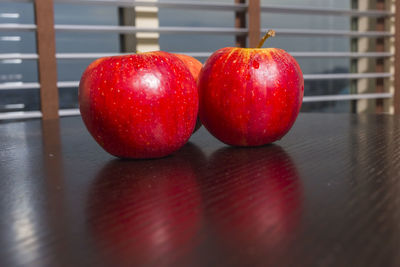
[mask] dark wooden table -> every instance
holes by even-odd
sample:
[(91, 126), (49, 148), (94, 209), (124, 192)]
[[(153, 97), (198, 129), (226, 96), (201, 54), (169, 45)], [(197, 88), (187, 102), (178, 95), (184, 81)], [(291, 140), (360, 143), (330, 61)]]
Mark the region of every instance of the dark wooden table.
[(59, 121), (42, 122), (38, 120), (0, 124), (0, 266), (308, 266), (400, 266), (400, 118), (386, 115), (301, 114), (291, 132), (276, 144), (257, 148), (234, 148), (225, 146), (214, 138), (203, 128), (193, 135), (188, 144), (172, 156), (163, 159), (129, 161), (116, 159), (102, 150), (89, 135), (79, 117), (64, 118)]

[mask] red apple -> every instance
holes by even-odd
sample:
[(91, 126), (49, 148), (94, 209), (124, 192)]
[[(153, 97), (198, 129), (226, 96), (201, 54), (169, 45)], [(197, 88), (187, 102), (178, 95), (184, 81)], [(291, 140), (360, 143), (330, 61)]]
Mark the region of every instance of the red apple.
[[(288, 154), (279, 146), (272, 145), (258, 148), (223, 148), (213, 153), (210, 159), (209, 167), (210, 173), (207, 180), (203, 181), (203, 188), (207, 189), (204, 194), (209, 203), (206, 210), (207, 216), (211, 218), (217, 237), (217, 241), (223, 249), (224, 253), (231, 255), (237, 255), (239, 259), (245, 261), (241, 266), (280, 266), (280, 264), (266, 264), (265, 259), (273, 262), (287, 255), (288, 246), (293, 238), (300, 222), (303, 205), (303, 195), (300, 177), (295, 164)], [(263, 264), (252, 264), (260, 259)], [(232, 263), (223, 263), (231, 267)]]
[[(258, 146), (273, 142), (283, 137), (290, 129), (294, 123), (300, 110), (304, 89), (304, 82), (301, 70), (295, 59), (282, 49), (272, 48), (239, 48), (227, 47), (214, 52), (206, 62), (200, 74), (199, 81), (199, 97), (200, 103), (199, 114), (201, 122), (215, 137), (227, 144), (238, 146)], [(266, 36), (258, 47), (262, 46)], [(273, 35), (273, 31), (269, 31), (269, 35)]]
[(197, 180), (197, 176), (193, 168), (192, 160), (202, 156), (197, 147), (192, 145), (183, 147), (178, 153), (166, 158), (153, 160), (135, 161), (125, 161), (115, 160), (110, 162), (98, 173), (90, 190), (87, 207), (87, 221), (95, 246), (106, 265), (123, 266), (191, 266), (187, 264), (176, 264), (188, 259), (192, 250), (196, 245), (196, 237), (202, 221), (201, 196)]
[[(173, 54), (175, 55), (182, 60), (189, 69), (194, 78), (197, 84), (198, 81), (198, 78), (203, 65), (202, 64), (201, 62), (194, 58), (190, 56), (183, 54)], [(196, 125), (194, 131), (194, 132), (198, 130), (201, 126), (202, 125), (199, 118), (197, 118)]]
[(190, 71), (196, 82), (198, 81), (198, 79), (200, 72), (202, 68), (202, 63), (196, 59), (190, 56), (183, 54), (173, 54), (183, 61)]
[(123, 158), (154, 158), (166, 156), (177, 150), (187, 142), (192, 133), (195, 126), (198, 110), (198, 91), (196, 83), (189, 70), (181, 60), (173, 54), (159, 51), (130, 55), (108, 57), (99, 59), (90, 64), (83, 74), (79, 85), (79, 99), (81, 115), (88, 130), (97, 142), (110, 154)]

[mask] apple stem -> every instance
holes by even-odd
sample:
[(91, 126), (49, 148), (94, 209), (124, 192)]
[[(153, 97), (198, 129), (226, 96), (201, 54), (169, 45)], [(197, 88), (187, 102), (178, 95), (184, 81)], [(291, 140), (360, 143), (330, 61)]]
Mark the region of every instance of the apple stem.
[(255, 48), (261, 48), (266, 40), (270, 37), (274, 37), (275, 35), (275, 31), (273, 30), (268, 30), (268, 31), (263, 37), (260, 41), (257, 47)]

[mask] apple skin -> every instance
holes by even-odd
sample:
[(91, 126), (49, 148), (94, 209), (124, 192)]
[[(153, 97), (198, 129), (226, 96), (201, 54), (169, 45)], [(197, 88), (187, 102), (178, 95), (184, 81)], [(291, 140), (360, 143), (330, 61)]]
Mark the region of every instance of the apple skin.
[(204, 157), (200, 149), (194, 145), (188, 143), (177, 153), (169, 157), (160, 159), (135, 161), (113, 160), (106, 164), (95, 177), (94, 181), (90, 188), (86, 208), (87, 217), (86, 221), (96, 248), (106, 266), (192, 266), (188, 264), (176, 264), (176, 262), (184, 262), (198, 242), (197, 235), (203, 220), (202, 214), (201, 195), (193, 162)]
[(159, 158), (170, 154), (182, 147), (189, 139), (195, 126), (198, 113), (198, 91), (196, 83), (189, 70), (179, 58), (172, 54), (165, 52), (157, 51), (138, 54), (101, 58), (91, 63), (83, 73), (79, 87), (79, 101), (82, 118), (89, 132), (105, 151), (113, 155), (122, 158)]
[(203, 65), (200, 61), (190, 56), (183, 54), (173, 54), (183, 61), (190, 71), (196, 82), (198, 81), (198, 78)]
[[(188, 67), (196, 82), (197, 84), (199, 76), (203, 65), (201, 62), (194, 58), (190, 56), (183, 54), (173, 54), (176, 56), (184, 62), (187, 67)], [(196, 125), (194, 131), (195, 132), (202, 126), (201, 122), (199, 118), (197, 118)]]
[(270, 143), (280, 139), (289, 131), (296, 119), (301, 107), (304, 90), (304, 80), (300, 67), (294, 58), (282, 49), (270, 48), (240, 48), (228, 47), (215, 51), (205, 63), (199, 77), (199, 98), (200, 102), (199, 115), (201, 122), (216, 138), (227, 144), (237, 146), (258, 146)]

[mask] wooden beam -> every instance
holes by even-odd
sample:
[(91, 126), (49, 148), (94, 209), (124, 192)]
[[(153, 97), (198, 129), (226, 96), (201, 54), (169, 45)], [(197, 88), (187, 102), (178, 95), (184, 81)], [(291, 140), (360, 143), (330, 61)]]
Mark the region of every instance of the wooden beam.
[(248, 18), (249, 22), (248, 24), (249, 36), (248, 34), (249, 42), (249, 47), (254, 48), (257, 46), (260, 40), (261, 34), (260, 30), (261, 22), (261, 13), (260, 0), (249, 0), (248, 3)]
[(394, 104), (394, 113), (396, 114), (400, 114), (400, 1), (397, 0), (393, 3), (395, 3), (395, 73), (394, 77), (395, 81)]
[(40, 88), (41, 110), (43, 119), (51, 119), (58, 118), (59, 100), (57, 84), (57, 64), (55, 54), (56, 54), (55, 43), (54, 18), (54, 9), (53, 0), (34, 0), (35, 18), (37, 29), (36, 35), (37, 51), (39, 57), (38, 62), (39, 81), (41, 86)]
[[(358, 73), (358, 66), (359, 62), (358, 58), (351, 58), (350, 61), (350, 69), (351, 73)], [(351, 38), (350, 42), (350, 46), (351, 52), (358, 52), (359, 48), (358, 47), (359, 45), (358, 38)], [(359, 80), (355, 79), (350, 81), (350, 94), (357, 94), (358, 92), (358, 81)], [(359, 26), (359, 18), (357, 17), (351, 17), (351, 30), (354, 31), (358, 31)], [(354, 100), (350, 102), (351, 113), (357, 113), (357, 107), (358, 101)], [(351, 0), (351, 8), (355, 10), (359, 9), (359, 0)]]
[[(246, 28), (246, 12), (244, 11), (237, 11), (239, 12), (235, 12), (235, 27), (238, 28)], [(246, 47), (246, 36), (236, 36), (236, 46), (239, 47)], [(238, 4), (245, 4), (246, 2), (246, 0), (235, 0), (235, 3)]]
[[(385, 50), (385, 39), (383, 38), (377, 38), (376, 41), (375, 45), (376, 49), (376, 52), (384, 52)], [(377, 18), (376, 23), (376, 31), (385, 31), (385, 23), (386, 19), (387, 18), (383, 17), (381, 18)], [(383, 78), (379, 78), (377, 79), (376, 80), (376, 92), (378, 93), (382, 93), (385, 91), (384, 84), (384, 80)], [(378, 72), (384, 72), (384, 58), (377, 58), (376, 61), (376, 67), (375, 71)], [(383, 113), (384, 111), (384, 104), (383, 99), (377, 99), (376, 102), (376, 113)], [(376, 10), (385, 10), (385, 0), (376, 0)]]
[[(136, 38), (136, 34), (126, 34), (122, 33), (124, 34), (120, 34), (120, 52), (125, 53), (131, 52), (132, 53), (136, 53), (136, 46), (137, 42)], [(124, 26), (135, 26), (135, 8), (128, 7), (122, 7), (118, 9), (119, 17), (119, 25)]]

